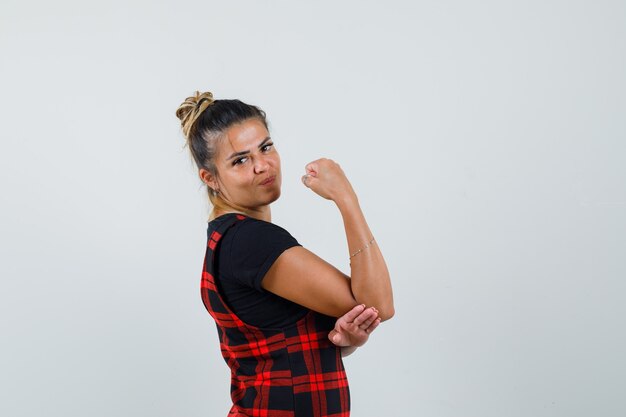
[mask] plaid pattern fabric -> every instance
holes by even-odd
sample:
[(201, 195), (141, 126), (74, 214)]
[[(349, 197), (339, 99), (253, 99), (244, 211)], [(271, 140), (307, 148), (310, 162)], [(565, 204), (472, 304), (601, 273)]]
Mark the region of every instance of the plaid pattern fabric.
[(263, 417), (349, 417), (350, 395), (340, 349), (329, 341), (327, 335), (334, 325), (336, 319), (316, 312), (312, 310), (292, 326), (282, 329), (269, 329), (250, 326), (240, 320), (229, 308), (222, 298), (215, 284), (213, 264), (215, 248), (227, 229), (246, 217), (238, 214), (224, 221), (217, 230), (208, 229), (208, 241), (201, 281), (201, 292), (203, 303), (216, 323), (222, 355), (231, 370), (231, 394), (233, 405), (229, 413), (230, 417), (248, 416)]

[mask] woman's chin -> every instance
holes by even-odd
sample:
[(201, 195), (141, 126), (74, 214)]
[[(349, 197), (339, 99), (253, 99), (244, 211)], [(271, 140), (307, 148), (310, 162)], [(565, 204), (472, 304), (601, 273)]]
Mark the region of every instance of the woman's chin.
[(281, 189), (279, 188), (275, 188), (277, 189), (272, 191), (270, 199), (271, 199), (270, 203), (275, 201), (279, 198), (281, 194)]
[(272, 185), (262, 191), (262, 193), (257, 193), (257, 198), (262, 201), (264, 205), (269, 204), (277, 200), (281, 195), (281, 186), (277, 185), (272, 184)]

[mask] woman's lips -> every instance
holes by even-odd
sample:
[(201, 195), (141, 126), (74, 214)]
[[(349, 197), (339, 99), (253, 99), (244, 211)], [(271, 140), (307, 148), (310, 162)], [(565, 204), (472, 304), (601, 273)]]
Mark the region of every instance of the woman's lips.
[(269, 178), (262, 182), (260, 185), (268, 185), (273, 183), (275, 179), (275, 176), (273, 176)]

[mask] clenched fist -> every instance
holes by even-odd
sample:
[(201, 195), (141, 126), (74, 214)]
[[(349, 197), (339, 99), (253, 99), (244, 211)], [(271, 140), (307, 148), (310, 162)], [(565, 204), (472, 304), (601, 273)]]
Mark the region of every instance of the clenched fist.
[(305, 168), (306, 174), (301, 178), (304, 185), (325, 199), (336, 201), (338, 199), (355, 193), (345, 174), (339, 164), (328, 158), (321, 158), (306, 165)]

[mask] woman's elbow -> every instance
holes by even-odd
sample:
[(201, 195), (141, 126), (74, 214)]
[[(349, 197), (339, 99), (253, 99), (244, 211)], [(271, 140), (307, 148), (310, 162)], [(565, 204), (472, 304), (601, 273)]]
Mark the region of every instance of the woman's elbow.
[(392, 318), (395, 314), (395, 310), (393, 305), (390, 306), (382, 309), (379, 309), (379, 314), (378, 314), (381, 319), (381, 322), (386, 321)]

